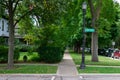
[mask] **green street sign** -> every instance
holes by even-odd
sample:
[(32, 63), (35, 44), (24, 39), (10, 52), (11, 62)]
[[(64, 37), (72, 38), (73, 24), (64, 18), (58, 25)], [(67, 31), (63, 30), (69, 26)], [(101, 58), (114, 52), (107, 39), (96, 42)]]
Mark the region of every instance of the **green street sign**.
[(85, 32), (95, 32), (95, 29), (91, 28), (85, 28)]

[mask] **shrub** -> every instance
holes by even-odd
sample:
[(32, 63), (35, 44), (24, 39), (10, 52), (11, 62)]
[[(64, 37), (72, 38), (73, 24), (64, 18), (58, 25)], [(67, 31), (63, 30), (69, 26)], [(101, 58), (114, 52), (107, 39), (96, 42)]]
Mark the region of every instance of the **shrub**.
[(14, 61), (17, 61), (19, 59), (20, 55), (20, 50), (17, 48), (15, 48), (14, 53)]
[(16, 47), (20, 49), (20, 52), (30, 52), (28, 53), (36, 52), (36, 46), (32, 45), (28, 45), (24, 44), (25, 45), (17, 45)]
[(23, 61), (26, 62), (27, 62), (28, 58), (25, 54), (23, 57)]
[(35, 62), (39, 62), (40, 60), (39, 56), (33, 56), (31, 59), (31, 61)]
[(60, 47), (39, 47), (38, 51), (40, 58), (40, 60), (48, 63), (55, 63), (61, 61), (63, 57), (63, 52)]
[(0, 62), (4, 62), (7, 61), (8, 52), (8, 48), (4, 46), (0, 46)]
[[(0, 46), (0, 62), (7, 62), (8, 58), (8, 47), (4, 46)], [(17, 61), (19, 57), (19, 49), (15, 48), (14, 53), (14, 61)]]

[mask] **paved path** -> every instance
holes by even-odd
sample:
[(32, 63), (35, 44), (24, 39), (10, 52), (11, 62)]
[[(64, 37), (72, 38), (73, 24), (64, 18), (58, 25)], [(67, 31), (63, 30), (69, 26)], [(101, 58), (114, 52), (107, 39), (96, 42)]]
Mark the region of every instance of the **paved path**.
[(58, 66), (58, 68), (57, 75), (64, 76), (77, 76), (78, 74), (76, 67), (68, 51), (69, 50), (66, 50), (64, 55), (63, 59)]

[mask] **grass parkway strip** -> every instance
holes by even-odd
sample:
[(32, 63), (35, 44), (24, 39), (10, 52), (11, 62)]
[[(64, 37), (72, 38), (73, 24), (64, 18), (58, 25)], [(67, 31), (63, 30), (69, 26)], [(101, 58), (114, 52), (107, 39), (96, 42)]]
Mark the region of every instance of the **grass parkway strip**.
[(85, 62), (86, 68), (84, 70), (80, 70), (79, 66), (78, 65), (82, 64), (81, 63), (81, 54), (76, 53), (72, 52), (70, 52), (73, 59), (73, 60), (77, 66), (78, 71), (80, 73), (120, 73), (120, 60), (115, 60), (109, 57), (101, 56), (99, 56), (99, 62), (91, 62), (91, 55), (89, 54), (85, 54)]

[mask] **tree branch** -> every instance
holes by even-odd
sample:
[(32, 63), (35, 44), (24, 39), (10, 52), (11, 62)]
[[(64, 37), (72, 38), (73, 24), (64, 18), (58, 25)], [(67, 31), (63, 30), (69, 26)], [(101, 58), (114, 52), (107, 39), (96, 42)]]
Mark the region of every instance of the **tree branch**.
[(14, 13), (20, 0), (17, 0), (15, 6), (13, 10), (13, 14)]
[(95, 8), (92, 2), (92, 0), (88, 0), (88, 4), (89, 4), (92, 17), (95, 17)]
[(102, 0), (99, 0), (98, 3), (98, 5), (96, 9), (96, 19), (98, 19), (100, 15), (101, 8), (102, 4)]
[(25, 13), (15, 22), (14, 27), (15, 27), (18, 22), (19, 24), (19, 21), (32, 11), (30, 9), (29, 11)]
[(0, 4), (1, 6), (6, 7), (7, 6), (8, 8), (8, 2), (6, 0), (4, 4), (1, 0)]

